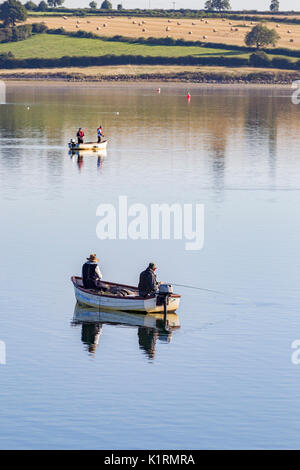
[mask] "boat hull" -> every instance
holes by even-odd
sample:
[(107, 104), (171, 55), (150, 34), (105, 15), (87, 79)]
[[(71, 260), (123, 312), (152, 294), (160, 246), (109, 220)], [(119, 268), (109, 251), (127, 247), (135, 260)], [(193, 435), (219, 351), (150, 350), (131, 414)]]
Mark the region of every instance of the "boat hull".
[[(82, 279), (72, 277), (76, 301), (81, 305), (99, 309), (108, 310), (123, 311), (143, 313), (161, 313), (165, 310), (163, 304), (159, 304), (157, 295), (145, 298), (137, 295), (127, 296), (125, 297), (113, 295), (102, 295), (88, 289), (81, 287), (75, 279)], [(180, 296), (176, 294), (171, 294), (168, 299), (167, 308), (167, 312), (174, 312), (178, 309), (180, 301)], [(118, 286), (137, 290), (137, 287), (119, 285)], [(111, 283), (105, 283), (109, 285), (118, 285)]]
[(88, 142), (80, 144), (73, 143), (69, 142), (69, 149), (73, 152), (83, 151), (87, 151), (98, 152), (106, 149), (107, 145), (107, 139), (99, 143), (93, 142)]

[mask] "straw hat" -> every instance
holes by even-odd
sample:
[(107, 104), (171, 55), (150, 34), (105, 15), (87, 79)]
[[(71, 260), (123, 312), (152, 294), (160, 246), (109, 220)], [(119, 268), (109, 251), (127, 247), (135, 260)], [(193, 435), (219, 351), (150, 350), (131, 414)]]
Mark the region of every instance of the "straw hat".
[(87, 259), (88, 261), (97, 262), (100, 260), (96, 257), (96, 254), (91, 254)]

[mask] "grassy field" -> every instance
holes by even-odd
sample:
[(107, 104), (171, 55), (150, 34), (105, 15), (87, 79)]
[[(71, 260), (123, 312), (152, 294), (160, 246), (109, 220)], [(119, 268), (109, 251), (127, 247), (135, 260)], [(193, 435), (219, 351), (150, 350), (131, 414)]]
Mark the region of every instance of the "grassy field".
[(121, 55), (163, 56), (163, 57), (198, 56), (237, 56), (242, 57), (246, 55), (236, 51), (222, 50), (197, 47), (177, 46), (152, 46), (140, 44), (132, 44), (120, 42), (104, 41), (96, 39), (82, 38), (76, 38), (60, 35), (55, 35), (39, 34), (23, 41), (10, 43), (4, 43), (0, 44), (0, 53), (11, 51), (16, 58), (30, 58), (34, 57), (43, 58), (57, 58), (65, 56), (98, 56), (110, 54)]
[[(183, 38), (187, 40), (200, 40), (210, 42), (237, 45), (244, 45), (245, 34), (257, 23), (245, 20), (233, 21), (226, 19), (215, 19), (201, 20), (181, 19), (151, 18), (107, 17), (91, 16), (84, 18), (80, 18), (73, 16), (66, 18), (57, 16), (51, 17), (36, 16), (28, 18), (27, 23), (39, 22), (43, 22), (50, 28), (56, 28), (63, 27), (69, 31), (76, 31), (79, 29), (92, 32), (104, 36), (109, 36), (120, 35), (132, 37), (163, 37), (170, 36), (176, 39)], [(287, 47), (293, 49), (300, 49), (300, 25), (279, 24), (268, 22), (268, 28), (276, 28), (281, 37), (276, 47)]]

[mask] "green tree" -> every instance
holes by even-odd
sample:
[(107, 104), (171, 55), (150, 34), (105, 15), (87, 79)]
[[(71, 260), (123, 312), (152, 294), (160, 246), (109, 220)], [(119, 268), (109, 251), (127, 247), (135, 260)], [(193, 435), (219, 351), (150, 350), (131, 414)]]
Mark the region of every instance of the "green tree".
[(117, 6), (117, 10), (120, 10), (118, 11), (123, 10), (123, 5), (122, 4), (118, 4)]
[(246, 34), (245, 39), (245, 44), (248, 46), (256, 46), (257, 49), (270, 45), (275, 46), (280, 38), (279, 34), (277, 33), (275, 29), (269, 29), (261, 23), (252, 28), (252, 30)]
[(92, 9), (96, 9), (97, 7), (97, 3), (95, 1), (91, 1), (89, 4), (89, 7)]
[(0, 18), (3, 22), (5, 26), (15, 26), (18, 21), (21, 22), (25, 21), (27, 18), (27, 11), (23, 4), (17, 0), (8, 0), (0, 5)]
[(213, 10), (213, 0), (207, 0), (205, 4), (205, 10)]
[(279, 0), (271, 0), (270, 9), (270, 10), (274, 12), (275, 11), (279, 11), (279, 9), (280, 5)]
[(37, 8), (38, 11), (47, 11), (48, 7), (47, 3), (43, 0), (42, 0), (39, 4)]
[(26, 5), (24, 5), (27, 10), (32, 11), (37, 9), (37, 5), (33, 2), (31, 1), (29, 1), (24, 4)]
[(54, 7), (61, 6), (64, 2), (65, 0), (47, 0), (49, 7), (56, 8)]
[(110, 1), (108, 0), (104, 0), (101, 5), (101, 9), (111, 10), (112, 9), (112, 5)]
[(231, 8), (230, 1), (228, 0), (207, 0), (205, 4), (205, 9), (208, 10), (218, 10), (219, 12), (225, 10), (230, 10)]

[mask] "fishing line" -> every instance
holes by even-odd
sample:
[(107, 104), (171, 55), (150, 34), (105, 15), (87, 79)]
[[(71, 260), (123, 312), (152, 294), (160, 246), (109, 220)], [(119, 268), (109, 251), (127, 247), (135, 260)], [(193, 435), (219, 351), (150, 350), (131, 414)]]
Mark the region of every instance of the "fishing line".
[(190, 288), (189, 289), (199, 290), (207, 292), (225, 296), (230, 297), (234, 299), (241, 300), (252, 304), (256, 306), (256, 304), (250, 299), (242, 297), (232, 296), (232, 295), (222, 291), (214, 290), (200, 287), (196, 286), (186, 285), (174, 283), (171, 284), (178, 287)]

